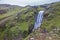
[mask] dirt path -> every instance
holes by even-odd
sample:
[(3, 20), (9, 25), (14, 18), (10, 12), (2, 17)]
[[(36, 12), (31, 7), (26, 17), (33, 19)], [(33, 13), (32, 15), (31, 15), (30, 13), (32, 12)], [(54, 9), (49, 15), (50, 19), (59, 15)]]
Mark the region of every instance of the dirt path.
[(8, 20), (11, 18), (9, 17), (6, 18), (0, 21), (0, 27), (3, 27)]
[(8, 20), (12, 19), (11, 18), (16, 16), (16, 14), (12, 15), (9, 16), (4, 18), (5, 19), (0, 20), (0, 28), (4, 27), (4, 26)]

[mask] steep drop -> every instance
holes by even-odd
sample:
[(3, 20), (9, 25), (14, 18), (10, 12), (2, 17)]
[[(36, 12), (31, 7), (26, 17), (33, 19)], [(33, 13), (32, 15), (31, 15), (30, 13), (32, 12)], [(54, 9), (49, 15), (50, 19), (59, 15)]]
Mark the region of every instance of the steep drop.
[(34, 29), (36, 29), (41, 26), (42, 21), (43, 17), (43, 15), (44, 11), (42, 10), (43, 11), (39, 11), (39, 12), (36, 19), (34, 26)]

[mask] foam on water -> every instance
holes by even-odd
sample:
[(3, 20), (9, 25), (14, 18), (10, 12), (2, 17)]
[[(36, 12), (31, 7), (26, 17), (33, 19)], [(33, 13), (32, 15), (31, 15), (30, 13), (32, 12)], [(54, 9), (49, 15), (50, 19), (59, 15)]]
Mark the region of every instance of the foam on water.
[(42, 21), (43, 17), (43, 15), (44, 11), (39, 11), (39, 12), (34, 25), (34, 29), (36, 29), (41, 26)]

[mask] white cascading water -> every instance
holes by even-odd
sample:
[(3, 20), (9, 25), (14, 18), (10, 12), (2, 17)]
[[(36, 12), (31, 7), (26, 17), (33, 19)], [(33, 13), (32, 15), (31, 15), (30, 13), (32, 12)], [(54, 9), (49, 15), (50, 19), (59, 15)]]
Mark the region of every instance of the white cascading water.
[(39, 12), (36, 19), (34, 26), (34, 29), (36, 29), (41, 26), (42, 21), (43, 17), (43, 15), (44, 11), (39, 11)]

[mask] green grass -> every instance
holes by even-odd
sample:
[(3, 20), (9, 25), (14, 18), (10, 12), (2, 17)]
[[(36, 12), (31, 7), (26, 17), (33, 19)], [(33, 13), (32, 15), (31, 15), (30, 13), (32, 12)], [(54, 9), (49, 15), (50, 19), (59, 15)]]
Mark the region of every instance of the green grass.
[[(0, 15), (0, 19), (4, 18), (4, 17), (11, 16), (11, 15), (15, 15), (19, 13), (22, 13), (17, 16), (19, 18), (16, 20), (15, 18), (16, 18), (16, 16), (12, 16), (9, 21), (6, 23), (6, 27), (5, 30), (2, 32), (0, 34), (1, 36), (0, 36), (1, 40), (3, 40), (3, 38), (5, 34), (4, 33), (6, 33), (8, 31), (8, 34), (7, 35), (9, 35), (8, 37), (9, 37), (8, 39), (10, 39), (10, 37), (12, 37), (12, 36), (10, 36), (12, 33), (14, 37), (14, 35), (18, 35), (18, 30), (19, 30), (19, 32), (22, 32), (23, 33), (24, 31), (27, 31), (28, 33), (29, 25), (31, 27), (34, 25), (34, 17), (37, 12), (37, 10), (42, 10), (42, 8), (38, 8), (38, 9), (32, 8), (31, 10), (30, 7), (24, 7), (20, 9), (19, 8), (15, 8), (15, 9), (9, 9), (9, 11), (6, 14)], [(14, 26), (11, 26), (11, 24), (14, 24)], [(26, 20), (27, 17), (27, 20)], [(24, 35), (26, 36), (25, 34)], [(22, 15), (20, 16), (20, 15)], [(18, 20), (18, 22), (17, 21)], [(31, 25), (33, 25), (31, 26)], [(6, 30), (8, 30), (6, 31)], [(27, 11), (27, 12), (26, 12)], [(25, 12), (26, 12), (26, 13)], [(22, 20), (21, 19), (22, 19)], [(27, 33), (26, 33), (27, 34)], [(1, 34), (2, 34), (2, 35)]]
[[(57, 28), (60, 27), (60, 8), (59, 8), (60, 7), (60, 3), (56, 3), (51, 6), (46, 12), (48, 11), (48, 13), (47, 14), (49, 14), (46, 19), (43, 19), (42, 26), (41, 27), (46, 28), (48, 31), (51, 31), (54, 25), (55, 26), (55, 29), (57, 27)], [(51, 9), (51, 10), (50, 10)], [(49, 11), (48, 10), (49, 10)], [(52, 10), (52, 11), (51, 11)], [(50, 12), (49, 12), (50, 11)], [(46, 14), (46, 13), (45, 14)]]
[[(21, 13), (21, 17), (20, 14), (17, 17), (19, 17), (19, 19), (15, 20), (16, 16), (12, 16), (9, 21), (7, 21), (5, 30), (3, 32), (0, 33), (1, 36), (0, 36), (1, 40), (3, 40), (3, 38), (5, 34), (4, 33), (7, 33), (6, 30), (8, 31), (8, 34), (7, 35), (8, 35), (8, 39), (11, 39), (11, 38), (9, 38), (9, 37), (14, 37), (15, 35), (18, 35), (19, 32), (23, 33), (23, 34), (26, 36), (28, 35), (28, 29), (31, 24), (33, 25), (34, 24), (34, 15), (35, 13), (33, 11), (30, 11), (34, 9), (28, 10), (29, 9), (29, 7), (24, 7), (24, 8), (19, 9), (18, 8), (14, 10), (13, 9), (11, 10), (7, 13), (2, 15), (2, 14), (0, 19), (4, 18), (4, 17), (10, 16), (10, 15), (14, 15), (18, 13)], [(15, 26), (13, 26), (11, 27), (11, 24), (14, 24)], [(25, 30), (27, 32), (26, 35), (24, 33)], [(29, 11), (26, 14), (25, 11)], [(11, 34), (13, 34), (13, 36), (10, 36)], [(22, 20), (20, 20), (20, 17)], [(25, 19), (28, 18), (28, 20)], [(17, 22), (17, 20), (19, 21)], [(6, 28), (8, 28), (7, 30)], [(3, 15), (5, 15), (3, 16)], [(24, 20), (22, 21), (22, 20)], [(18, 31), (20, 31), (18, 32)], [(1, 34), (2, 34), (2, 35)]]
[(9, 9), (9, 11), (7, 11), (7, 13), (0, 15), (0, 19), (2, 19), (9, 16), (14, 15), (18, 13), (26, 10), (27, 9), (28, 9), (28, 7), (26, 8), (17, 8), (17, 7), (13, 9)]
[(9, 11), (7, 11), (7, 13), (0, 15), (0, 19), (2, 19), (9, 16), (17, 14), (19, 11), (20, 13), (20, 8), (16, 8), (14, 9), (9, 9)]
[[(53, 27), (55, 28), (57, 28), (55, 27), (60, 28), (60, 2), (56, 2), (58, 3), (54, 3), (53, 6), (51, 3), (52, 6), (47, 10), (46, 11), (44, 15), (46, 14), (48, 14), (47, 17), (43, 16), (46, 18), (44, 18), (42, 23), (41, 28), (46, 28), (48, 32), (52, 31)], [(28, 37), (27, 37), (23, 40), (27, 40), (30, 36), (29, 34)], [(38, 8), (38, 10), (43, 10), (43, 8)], [(37, 34), (41, 34), (39, 33), (37, 32)], [(34, 34), (30, 33), (33, 35), (36, 35)], [(52, 34), (51, 36), (53, 36)], [(51, 10), (52, 10), (52, 11), (51, 12)]]
[(28, 24), (29, 23), (25, 22), (23, 24), (22, 22), (20, 29), (23, 30), (28, 30)]

